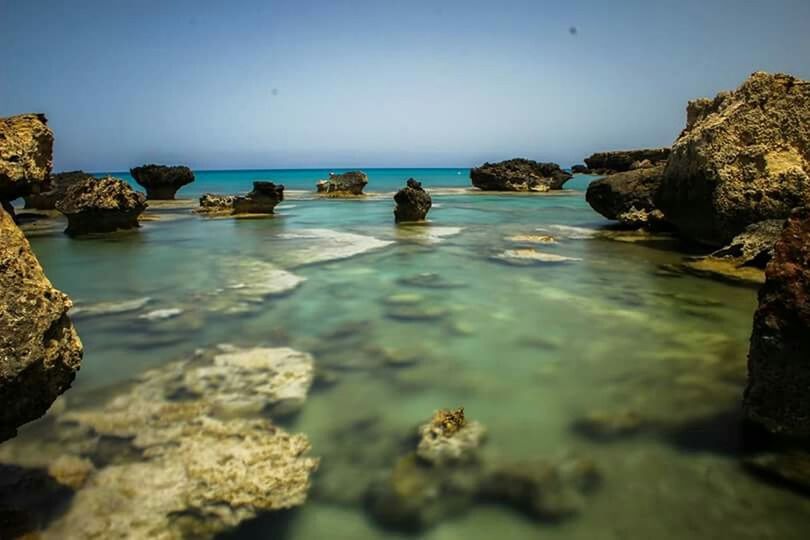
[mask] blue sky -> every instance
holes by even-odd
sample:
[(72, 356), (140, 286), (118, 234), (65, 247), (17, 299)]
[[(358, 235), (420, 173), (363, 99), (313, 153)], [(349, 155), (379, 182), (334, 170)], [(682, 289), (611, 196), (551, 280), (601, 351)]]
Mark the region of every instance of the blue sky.
[(357, 0), (236, 1), (0, 0), (0, 117), (29, 111), (46, 112), (56, 135), (55, 169), (120, 170), (144, 162), (183, 162), (197, 168), (237, 168), (375, 166), (469, 166), (480, 162), (522, 156), (570, 165), (593, 151), (670, 144), (684, 125), (686, 100), (736, 87), (752, 70), (783, 71), (810, 79), (810, 0), (555, 1)]

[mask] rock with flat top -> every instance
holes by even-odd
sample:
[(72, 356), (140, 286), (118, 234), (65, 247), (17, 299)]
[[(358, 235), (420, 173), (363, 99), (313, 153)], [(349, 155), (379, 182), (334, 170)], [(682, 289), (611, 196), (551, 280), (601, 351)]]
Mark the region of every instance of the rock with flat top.
[(665, 164), (670, 154), (670, 148), (660, 148), (625, 150), (594, 153), (584, 161), (592, 174), (608, 175), (643, 168), (649, 168)]
[(330, 173), (328, 179), (320, 180), (316, 185), (318, 193), (335, 197), (346, 196), (355, 196), (363, 194), (363, 190), (368, 183), (368, 177), (363, 171), (349, 171), (349, 172), (338, 174)]
[(194, 182), (195, 178), (193, 173), (189, 167), (183, 166), (169, 166), (150, 164), (130, 169), (130, 173), (137, 183), (145, 188), (147, 193), (147, 199), (152, 200), (174, 200), (177, 192), (181, 187)]
[(139, 227), (138, 218), (147, 207), (143, 194), (136, 192), (125, 181), (111, 177), (107, 177), (102, 179), (89, 179), (78, 182), (68, 188), (63, 199), (57, 202), (56, 207), (68, 220), (67, 234), (72, 236), (91, 233), (104, 233)]
[(486, 163), (479, 167), (471, 169), (470, 176), (473, 186), (485, 191), (545, 192), (551, 190), (561, 189), (566, 182), (571, 179), (573, 175), (561, 169), (557, 163), (543, 163), (521, 158), (517, 158), (496, 163)]

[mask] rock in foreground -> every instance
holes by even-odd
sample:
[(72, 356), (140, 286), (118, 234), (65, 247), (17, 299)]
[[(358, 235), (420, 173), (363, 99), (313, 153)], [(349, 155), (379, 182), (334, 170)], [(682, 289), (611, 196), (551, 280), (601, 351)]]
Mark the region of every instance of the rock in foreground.
[(317, 183), (317, 189), (318, 193), (339, 197), (340, 196), (354, 196), (363, 194), (363, 190), (368, 183), (368, 177), (363, 171), (350, 171), (349, 172), (338, 174), (331, 173), (328, 179), (322, 180)]
[(47, 120), (43, 114), (26, 114), (0, 119), (0, 201), (10, 201), (31, 192), (32, 186), (44, 182), (51, 172), (52, 162), (53, 132), (47, 127)]
[(25, 209), (52, 210), (56, 208), (56, 203), (64, 198), (68, 188), (76, 183), (86, 180), (93, 180), (96, 178), (82, 171), (70, 171), (51, 175), (40, 186), (34, 186), (31, 193), (25, 197)]
[(562, 170), (557, 163), (543, 163), (521, 158), (517, 158), (497, 163), (486, 163), (480, 167), (471, 169), (470, 176), (473, 186), (485, 191), (502, 191), (543, 192), (556, 189), (561, 189), (566, 182), (574, 176)]
[(748, 361), (748, 386), (745, 392), (744, 405), (747, 416), (773, 432), (801, 438), (810, 438), (810, 342), (810, 208), (804, 207), (796, 210), (792, 213), (774, 249), (774, 256), (766, 271), (766, 281), (759, 293), (759, 306), (755, 314)]
[(421, 183), (412, 178), (407, 180), (406, 188), (401, 189), (395, 194), (394, 198), (396, 205), (394, 212), (396, 222), (411, 222), (424, 221), (428, 212), (433, 204), (430, 196), (422, 187)]
[(67, 314), (73, 304), (66, 295), (53, 288), (31, 250), (28, 242), (7, 213), (0, 209), (0, 441), (13, 437), (18, 426), (42, 416), (58, 396), (70, 387), (82, 357), (82, 345)]
[(612, 174), (634, 170), (655, 167), (665, 164), (669, 156), (670, 152), (670, 148), (656, 148), (652, 149), (627, 150), (596, 153), (585, 159), (588, 170), (593, 174)]
[(655, 193), (660, 185), (664, 166), (649, 167), (620, 173), (592, 182), (587, 188), (586, 199), (592, 208), (608, 219), (616, 220), (626, 226), (633, 228), (647, 227), (652, 228), (659, 228), (665, 225), (663, 213), (655, 207), (653, 200)]
[(267, 181), (254, 181), (253, 190), (245, 196), (220, 195), (209, 193), (204, 194), (200, 199), (199, 213), (232, 215), (243, 214), (273, 214), (276, 206), (284, 200), (284, 186)]
[(701, 99), (690, 102), (687, 108), (687, 126), (674, 145), (656, 200), (657, 205), (682, 234), (691, 239), (711, 245), (722, 246), (751, 224), (770, 219), (785, 219), (793, 208), (810, 203), (810, 83), (785, 75), (758, 72), (749, 77), (736, 91), (719, 93), (713, 100)]
[(112, 232), (118, 230), (137, 228), (139, 215), (147, 208), (143, 194), (135, 192), (125, 181), (111, 177), (80, 181), (69, 187), (63, 199), (56, 204), (56, 208), (68, 218), (68, 226), (65, 232), (70, 235)]
[(195, 178), (191, 169), (185, 166), (167, 166), (150, 164), (130, 169), (130, 173), (137, 183), (144, 187), (147, 193), (147, 199), (152, 200), (171, 200), (175, 199), (176, 192), (183, 186), (194, 182)]

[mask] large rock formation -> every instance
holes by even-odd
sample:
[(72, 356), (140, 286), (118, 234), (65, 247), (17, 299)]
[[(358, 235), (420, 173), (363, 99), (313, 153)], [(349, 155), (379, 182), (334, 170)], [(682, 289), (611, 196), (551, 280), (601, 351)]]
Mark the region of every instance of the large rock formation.
[(138, 228), (138, 217), (147, 207), (143, 194), (136, 192), (125, 181), (111, 177), (101, 179), (83, 180), (68, 188), (63, 199), (57, 202), (56, 208), (68, 218), (68, 226), (65, 232), (70, 235), (110, 232), (121, 229)]
[(810, 437), (810, 206), (793, 211), (774, 249), (774, 256), (766, 271), (766, 281), (759, 293), (759, 306), (755, 314), (748, 362), (749, 380), (744, 399), (744, 406), (748, 417), (776, 433), (805, 438)]
[(521, 158), (517, 158), (497, 163), (485, 163), (480, 167), (471, 169), (470, 176), (473, 186), (485, 191), (531, 191), (542, 192), (554, 189), (561, 189), (566, 181), (574, 176), (562, 170), (557, 163), (543, 163)]
[(652, 149), (646, 149), (626, 150), (595, 153), (585, 159), (588, 171), (593, 174), (613, 174), (638, 169), (655, 167), (664, 164), (669, 156), (670, 152), (670, 148), (656, 148)]
[(400, 190), (395, 194), (394, 198), (396, 205), (394, 212), (396, 222), (409, 222), (424, 221), (428, 212), (433, 204), (430, 196), (422, 187), (421, 183), (412, 178), (407, 180), (406, 187)]
[(130, 173), (137, 183), (144, 187), (147, 193), (147, 199), (154, 200), (173, 200), (178, 190), (183, 186), (192, 183), (195, 179), (192, 170), (185, 166), (167, 166), (150, 164), (130, 169)]
[(50, 173), (52, 165), (53, 132), (48, 128), (46, 117), (41, 114), (26, 114), (0, 119), (0, 201), (7, 202), (29, 193), (33, 185), (44, 182)]
[(268, 181), (254, 181), (253, 190), (245, 196), (220, 195), (211, 193), (207, 193), (200, 197), (200, 206), (197, 210), (198, 213), (207, 214), (224, 214), (228, 215), (245, 214), (273, 214), (276, 206), (284, 200), (284, 186)]
[(318, 182), (316, 186), (318, 193), (334, 196), (362, 195), (364, 187), (368, 184), (368, 177), (363, 171), (350, 171), (345, 173), (339, 174), (330, 173), (329, 178)]
[(648, 227), (653, 228), (663, 226), (664, 221), (662, 212), (656, 208), (653, 200), (655, 193), (660, 185), (663, 172), (663, 166), (658, 166), (651, 168), (644, 168), (620, 173), (592, 182), (587, 188), (586, 199), (593, 209), (609, 219), (618, 221), (625, 225), (635, 228), (642, 227)]
[(25, 237), (5, 211), (0, 210), (0, 441), (13, 437), (17, 427), (43, 415), (58, 396), (70, 387), (82, 357), (82, 345), (67, 314), (72, 305), (68, 296), (53, 288), (44, 274)]
[(719, 93), (713, 100), (701, 99), (689, 103), (687, 110), (687, 126), (673, 146), (656, 200), (657, 205), (671, 222), (687, 237), (711, 245), (724, 245), (751, 224), (768, 219), (785, 219), (793, 208), (810, 203), (810, 83), (782, 74), (773, 75), (759, 72), (749, 77), (736, 91)]
[(26, 209), (48, 210), (52, 210), (56, 208), (56, 203), (64, 197), (68, 188), (79, 181), (88, 180), (93, 180), (95, 177), (82, 171), (71, 171), (51, 175), (40, 185), (33, 186), (30, 194), (24, 197)]

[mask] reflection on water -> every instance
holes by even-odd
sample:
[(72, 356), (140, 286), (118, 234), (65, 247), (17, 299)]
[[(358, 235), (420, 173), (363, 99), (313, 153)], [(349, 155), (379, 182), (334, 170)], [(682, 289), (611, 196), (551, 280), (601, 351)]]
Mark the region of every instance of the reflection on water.
[[(661, 269), (680, 260), (668, 238), (640, 238), (601, 231), (602, 222), (588, 209), (579, 191), (554, 196), (505, 197), (449, 191), (435, 196), (430, 224), (395, 228), (388, 196), (358, 202), (302, 198), (280, 205), (278, 217), (258, 220), (201, 219), (169, 206), (153, 210), (159, 219), (145, 222), (139, 232), (75, 241), (53, 232), (35, 236), (31, 242), (50, 279), (77, 300), (76, 324), (87, 350), (78, 380), (50, 417), (96, 408), (131, 391), (129, 381), (146, 371), (213, 351), (224, 342), (240, 348), (285, 347), (314, 356), (314, 382), (304, 405), (295, 414), (269, 415), (288, 433), (306, 433), (321, 464), (304, 507), (247, 521), (229, 533), (228, 538), (394, 538), (403, 534), (379, 526), (369, 515), (368, 489), (415, 449), (415, 428), (439, 408), (461, 406), (488, 430), (481, 463), (514, 463), (579, 456), (599, 470), (600, 486), (577, 506), (576, 516), (552, 523), (486, 497), (419, 532), (418, 538), (706, 538), (804, 538), (810, 524), (810, 500), (773, 487), (745, 473), (737, 460), (743, 441), (736, 412), (745, 378), (745, 359), (756, 292)], [(68, 447), (45, 418), (0, 448), (2, 461), (41, 471)], [(132, 462), (133, 446), (124, 438), (91, 455), (96, 468)], [(527, 256), (518, 264), (504, 264), (499, 254), (541, 252), (565, 258), (565, 263)], [(31, 504), (69, 517), (70, 496), (58, 505)], [(229, 410), (228, 415), (247, 416), (249, 412)]]

